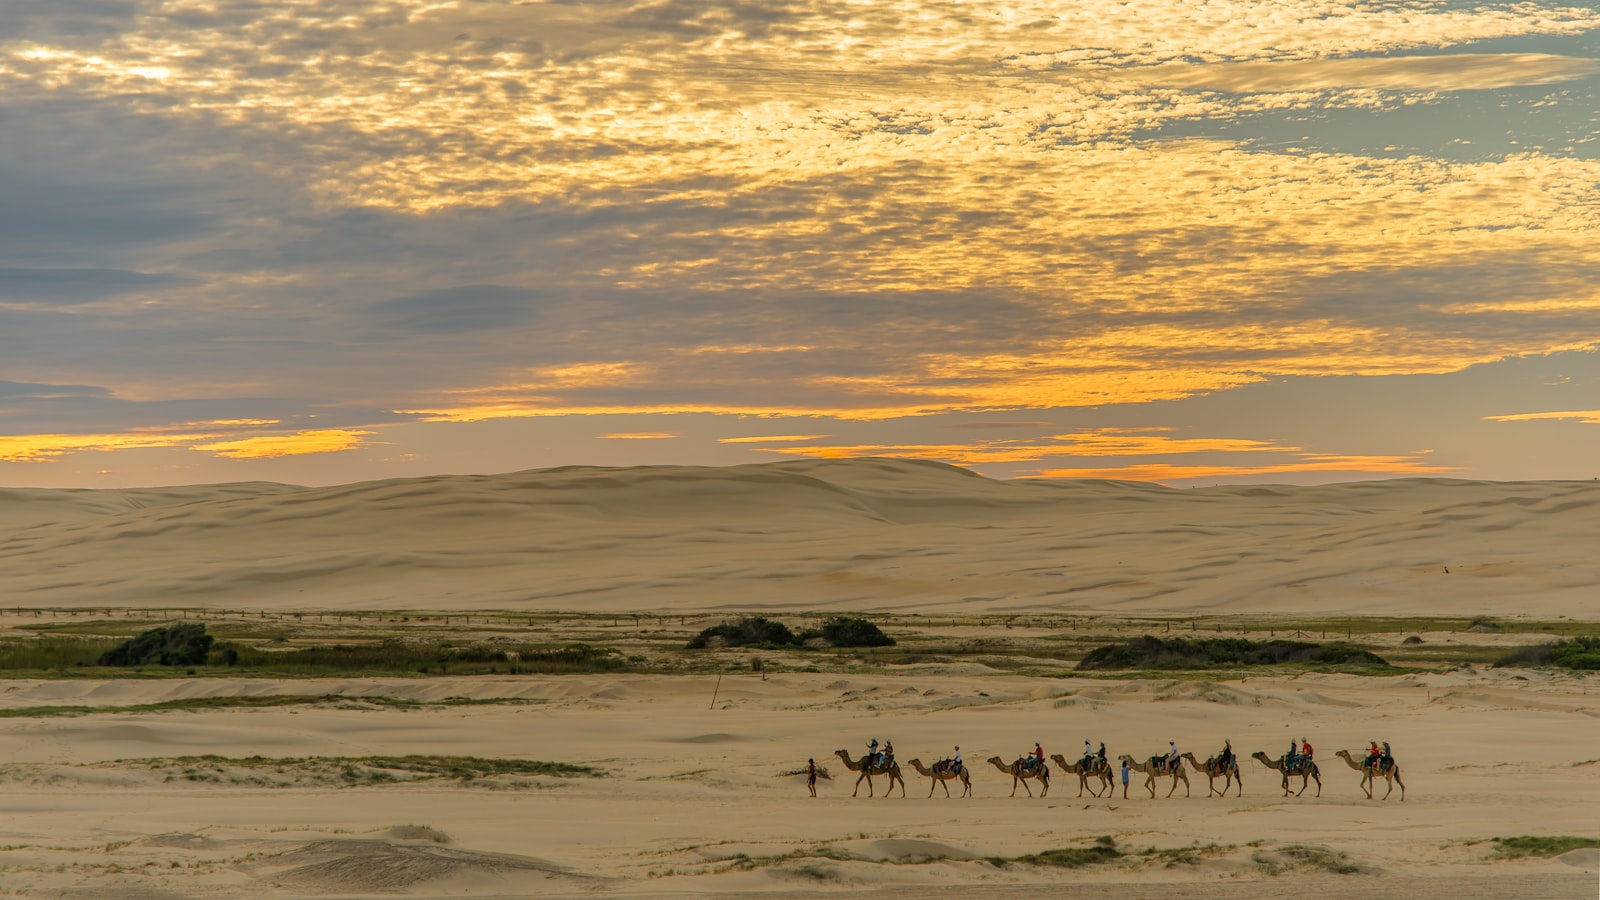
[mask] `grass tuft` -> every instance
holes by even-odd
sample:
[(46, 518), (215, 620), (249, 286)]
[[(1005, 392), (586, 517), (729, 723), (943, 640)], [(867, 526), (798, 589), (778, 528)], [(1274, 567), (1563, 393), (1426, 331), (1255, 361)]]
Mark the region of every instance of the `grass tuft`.
[(1493, 839), (1497, 845), (1495, 857), (1502, 859), (1515, 859), (1531, 857), (1552, 857), (1580, 848), (1600, 847), (1600, 838), (1569, 836), (1524, 836), (1500, 837)]

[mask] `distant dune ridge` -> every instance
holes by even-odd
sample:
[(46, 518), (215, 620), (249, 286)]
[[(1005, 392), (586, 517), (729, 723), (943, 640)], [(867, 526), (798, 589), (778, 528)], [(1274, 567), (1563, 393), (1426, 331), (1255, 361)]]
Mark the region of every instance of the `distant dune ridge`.
[(854, 610), (1015, 613), (1042, 611), (1205, 613), (1585, 615), (1600, 579), (1600, 483), (1410, 479), (1317, 486), (1229, 486), (1184, 490), (1128, 481), (994, 481), (957, 467), (914, 460), (859, 459), (716, 467), (558, 468), (489, 476), (437, 476), (311, 488), (265, 483), (116, 490), (0, 490), (0, 576), (10, 604), (45, 606), (166, 606), (280, 609), (494, 609), (627, 611)]

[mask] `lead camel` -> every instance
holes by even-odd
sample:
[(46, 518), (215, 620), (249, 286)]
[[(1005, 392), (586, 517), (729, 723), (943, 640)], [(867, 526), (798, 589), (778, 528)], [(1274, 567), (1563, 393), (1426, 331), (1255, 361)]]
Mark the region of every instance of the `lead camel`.
[(1398, 783), (1401, 789), (1401, 801), (1405, 800), (1405, 786), (1401, 778), (1397, 763), (1391, 759), (1385, 769), (1382, 760), (1370, 766), (1357, 762), (1348, 750), (1340, 750), (1335, 753), (1353, 768), (1363, 773), (1361, 786), (1366, 792), (1369, 799), (1373, 799), (1373, 788), (1376, 776), (1384, 776), (1389, 787), (1383, 799), (1386, 800), (1392, 792), (1394, 785)]
[(886, 791), (886, 798), (890, 796), (895, 783), (900, 782), (903, 798), (905, 794), (905, 784), (898, 763), (890, 763), (887, 767), (880, 765), (867, 766), (852, 759), (846, 750), (841, 749), (834, 752), (842, 760), (849, 770), (860, 773), (851, 797), (857, 796), (862, 779), (867, 781), (870, 797), (874, 795), (871, 779), (873, 775), (888, 775), (890, 785)]

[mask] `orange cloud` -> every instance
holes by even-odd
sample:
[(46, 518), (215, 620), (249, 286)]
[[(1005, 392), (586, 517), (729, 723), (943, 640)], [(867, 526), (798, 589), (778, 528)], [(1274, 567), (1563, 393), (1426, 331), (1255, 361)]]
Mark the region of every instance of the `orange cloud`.
[(39, 462), (77, 452), (160, 448), (183, 446), (194, 440), (208, 437), (203, 435), (136, 434), (100, 434), (78, 435), (46, 434), (11, 436), (0, 436), (0, 462)]
[(285, 435), (269, 435), (194, 445), (190, 449), (209, 452), (221, 457), (235, 459), (268, 459), (290, 456), (339, 452), (356, 449), (365, 445), (364, 439), (374, 432), (342, 429), (325, 429)]
[(632, 433), (615, 433), (603, 434), (598, 437), (604, 439), (633, 440), (652, 440), (675, 439), (681, 437), (679, 433), (669, 432), (634, 432)]
[(1156, 482), (1160, 483), (1218, 477), (1254, 476), (1316, 472), (1362, 473), (1383, 476), (1416, 476), (1456, 474), (1460, 471), (1457, 467), (1427, 465), (1413, 458), (1401, 456), (1315, 456), (1304, 460), (1251, 466), (1229, 465), (1179, 465), (1160, 463), (1110, 467), (1083, 467), (1046, 469), (1020, 477), (1045, 478), (1084, 478)]
[(1585, 424), (1600, 424), (1600, 410), (1589, 410), (1585, 411), (1567, 411), (1532, 413), (1489, 416), (1484, 417), (1487, 421), (1510, 422), (1550, 420), (1573, 420)]
[(783, 435), (734, 437), (718, 439), (718, 443), (728, 444), (751, 443), (777, 443), (811, 441), (830, 437), (830, 435), (822, 434), (814, 434), (810, 435)]

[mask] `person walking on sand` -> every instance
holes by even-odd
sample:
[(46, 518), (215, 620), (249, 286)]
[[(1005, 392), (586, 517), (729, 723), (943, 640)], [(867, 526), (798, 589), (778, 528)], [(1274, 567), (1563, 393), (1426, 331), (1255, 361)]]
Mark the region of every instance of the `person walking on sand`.
[(814, 758), (809, 758), (807, 770), (807, 784), (810, 796), (813, 798), (817, 797), (816, 787), (817, 775), (817, 770)]
[(1122, 762), (1121, 775), (1124, 799), (1128, 799), (1128, 790), (1130, 778), (1130, 764), (1125, 757)]

